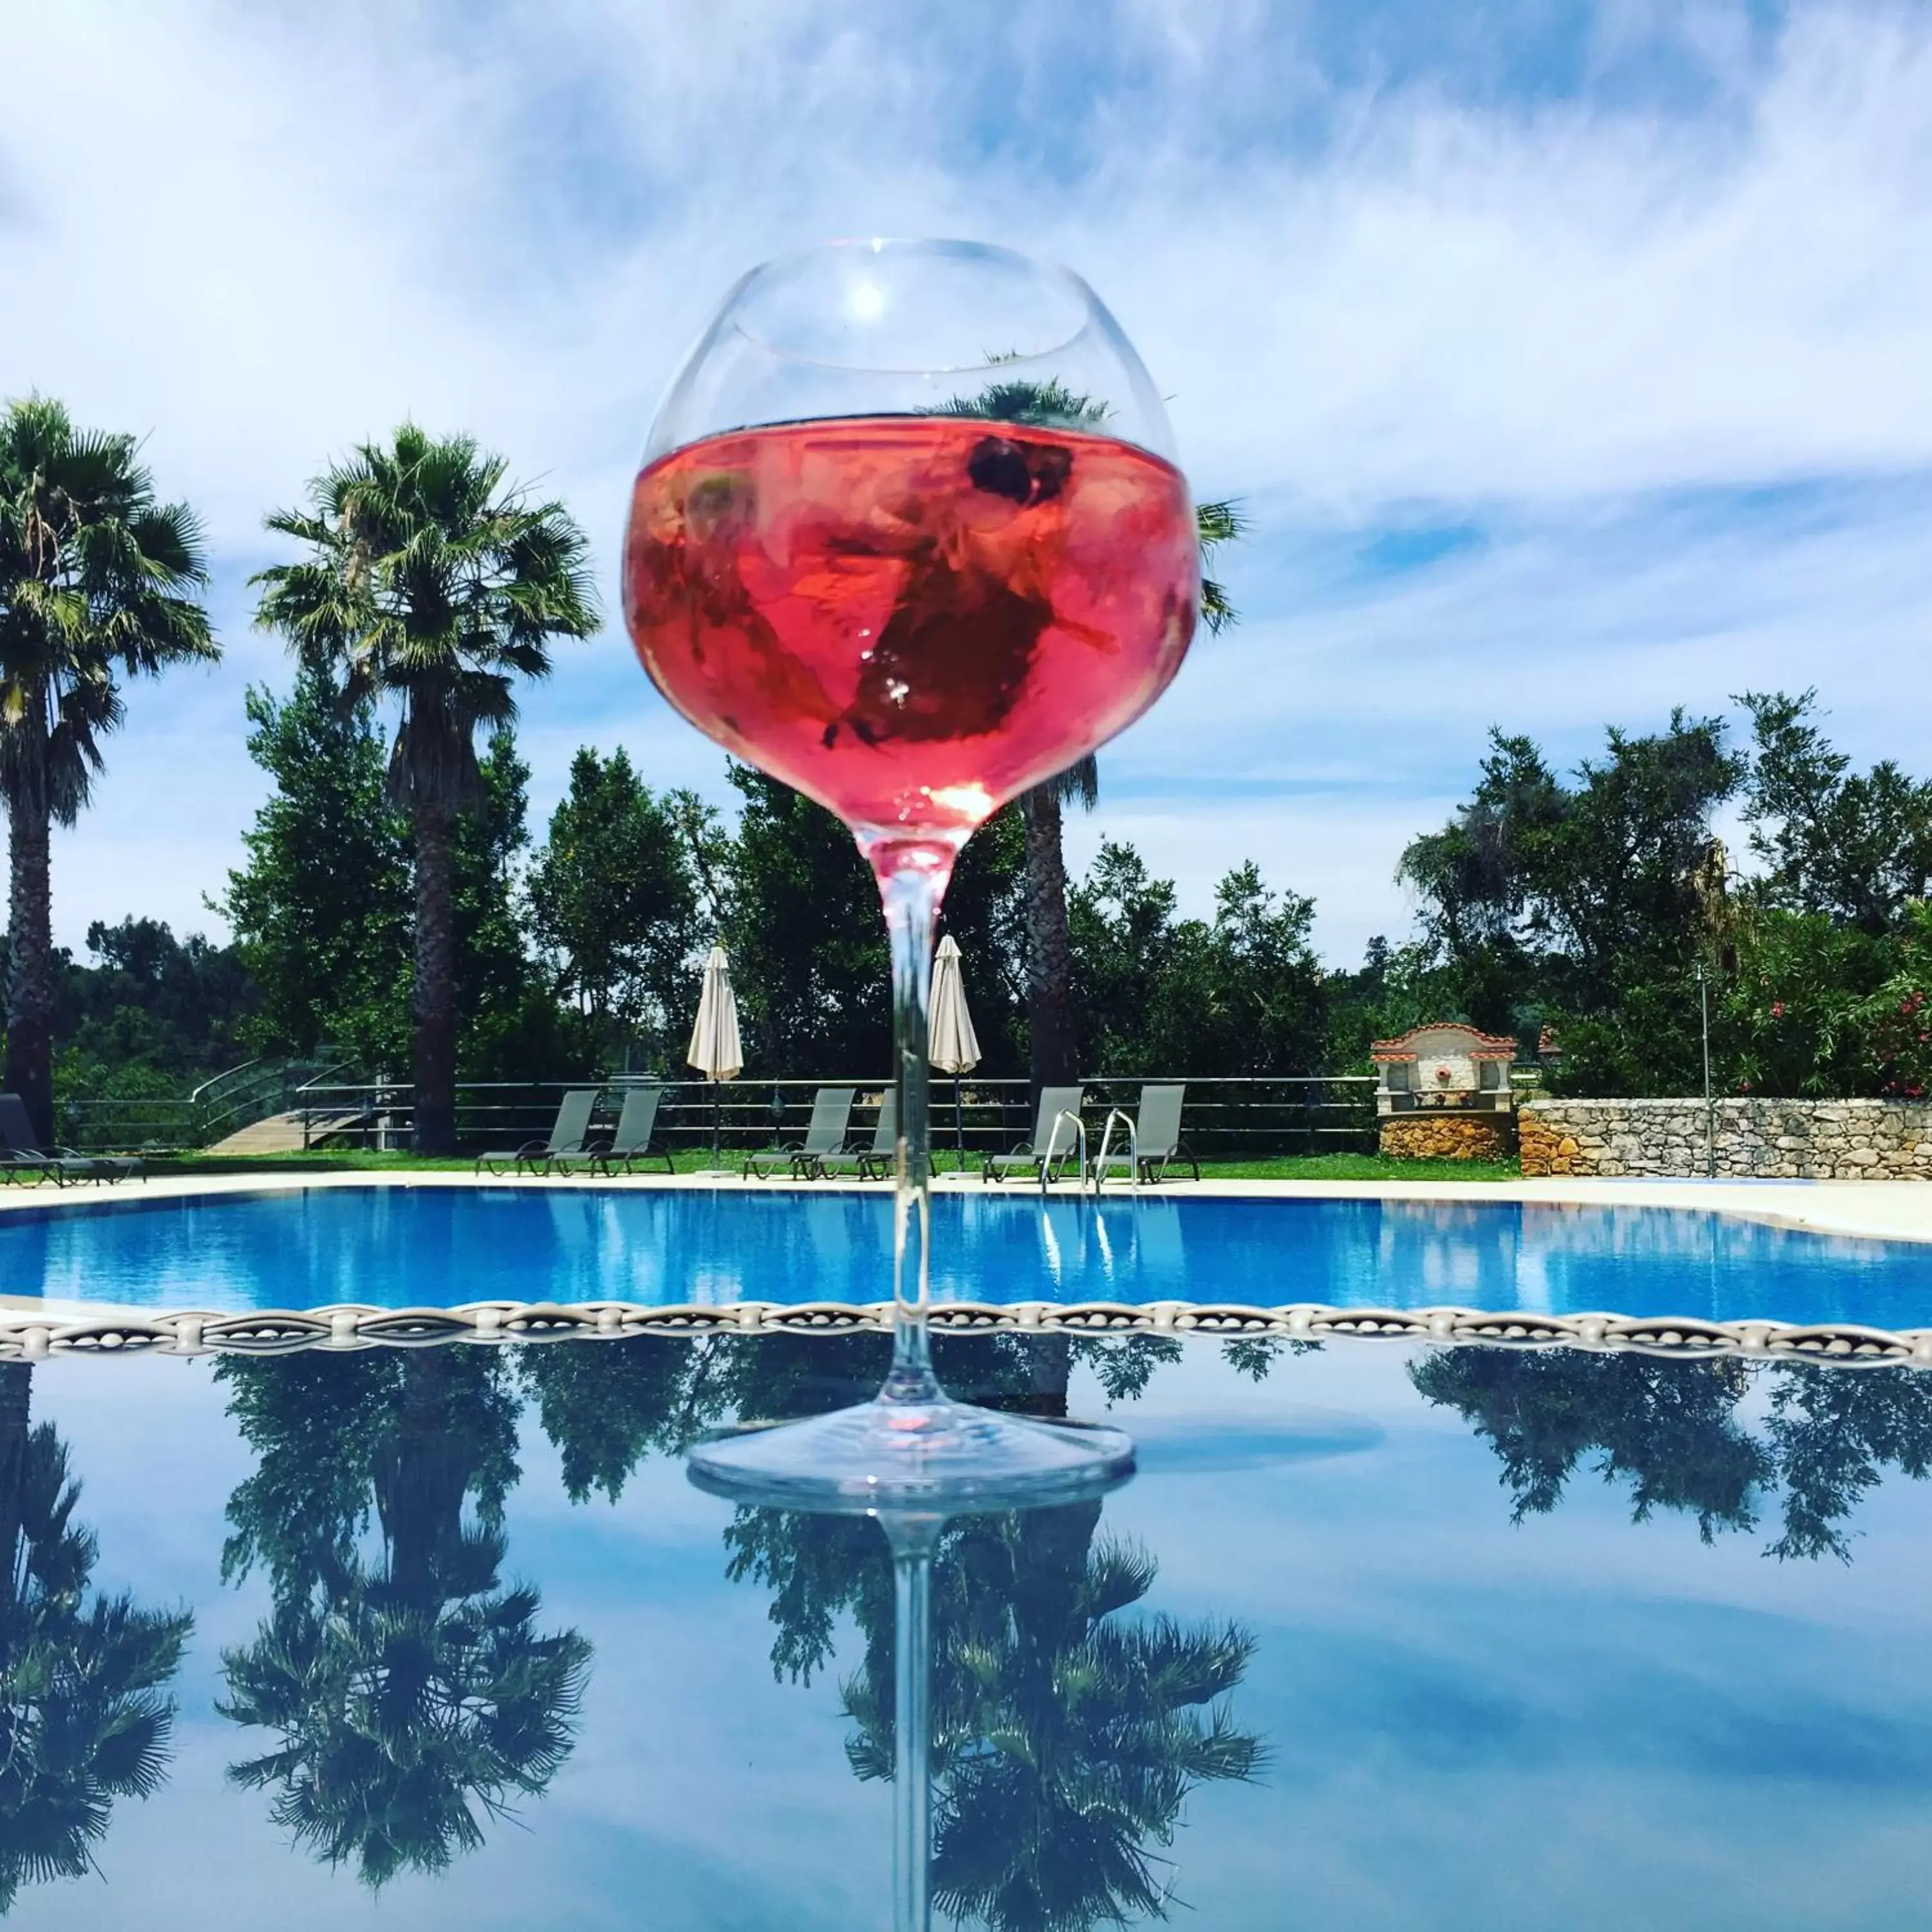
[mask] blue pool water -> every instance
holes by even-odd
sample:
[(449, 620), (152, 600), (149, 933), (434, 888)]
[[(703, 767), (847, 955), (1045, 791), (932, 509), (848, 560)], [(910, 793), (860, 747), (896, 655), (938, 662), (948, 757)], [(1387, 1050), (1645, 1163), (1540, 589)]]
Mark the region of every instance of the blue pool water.
[[(1691, 1210), (1515, 1204), (1192, 1198), (1047, 1200), (1018, 1192), (942, 1193), (934, 1200), (934, 1291), (942, 1299), (1240, 1301), (1410, 1307), (1450, 1304), (1496, 1310), (1852, 1321), (1902, 1328), (1932, 1323), (1932, 1246), (1827, 1237)], [(339, 1303), (451, 1305), (481, 1300), (628, 1300), (652, 1305), (884, 1299), (889, 1294), (890, 1203), (875, 1193), (345, 1187), (10, 1214), (0, 1222), (0, 1293), (225, 1310)]]
[[(971, 1932), (1174, 1927), (1213, 1932), (1894, 1932), (1925, 1923), (1923, 1847), (1932, 1837), (1932, 1684), (1924, 1670), (1932, 1551), (1932, 1374), (1342, 1342), (1238, 1361), (1216, 1342), (1032, 1337), (940, 1338), (940, 1369), (964, 1395), (1109, 1417), (1142, 1442), (1141, 1474), (1102, 1503), (950, 1526), (936, 1554), (932, 1662), (947, 1744), (933, 1766), (940, 1875), (1018, 1880), (1018, 1908), (967, 1920)], [(10, 1762), (0, 1822), (0, 1917), (15, 1932), (887, 1932), (891, 1785), (862, 1754), (896, 1666), (886, 1545), (872, 1524), (740, 1512), (688, 1486), (676, 1453), (701, 1427), (862, 1398), (882, 1368), (885, 1338), (724, 1336), (239, 1359), (0, 1364), (0, 1406), (80, 1487), (70, 1524), (13, 1506), (0, 1516), (0, 1562), (59, 1556), (66, 1594), (33, 1598), (33, 1634), (70, 1664), (0, 1677)], [(115, 1600), (176, 1638), (145, 1694), (174, 1712), (142, 1785), (46, 1814), (16, 1795), (88, 1758), (40, 1710), (128, 1692), (123, 1648), (74, 1641)], [(506, 1791), (474, 1742), (505, 1696), (531, 1699), (550, 1729), (511, 1726), (499, 1749), (524, 1781)], [(1258, 1756), (1247, 1780), (1187, 1749), (1208, 1727)], [(1158, 1922), (1129, 1895), (1138, 1869), (1174, 1900)], [(1051, 1922), (1028, 1912), (1027, 1884), (1049, 1885), (1064, 1908)], [(1108, 1358), (1138, 1354), (1144, 1376), (1106, 1376)], [(358, 1748), (373, 1702), (385, 1749)]]

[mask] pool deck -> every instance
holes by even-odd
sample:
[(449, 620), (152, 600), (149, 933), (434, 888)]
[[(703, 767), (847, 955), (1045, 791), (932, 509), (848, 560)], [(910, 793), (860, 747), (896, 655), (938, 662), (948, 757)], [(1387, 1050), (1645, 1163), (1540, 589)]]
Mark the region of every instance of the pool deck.
[[(1646, 1207), (1708, 1211), (1761, 1222), (1847, 1237), (1932, 1243), (1932, 1184), (1912, 1181), (1826, 1182), (1629, 1179), (1448, 1181), (1213, 1180), (1172, 1182), (1138, 1190), (1112, 1183), (1106, 1198), (1384, 1200), (1405, 1202)], [(318, 1189), (520, 1187), (563, 1190), (740, 1190), (768, 1192), (890, 1192), (890, 1184), (836, 1180), (812, 1183), (688, 1174), (614, 1178), (478, 1176), (455, 1170), (355, 1170), (313, 1173), (170, 1176), (109, 1184), (0, 1188), (0, 1213), (134, 1202), (199, 1199)], [(1036, 1186), (1017, 1182), (986, 1189), (976, 1176), (938, 1178), (938, 1190), (999, 1192), (1010, 1198), (1038, 1195)], [(1064, 1182), (1048, 1190), (1054, 1198), (1076, 1198), (1084, 1190)]]

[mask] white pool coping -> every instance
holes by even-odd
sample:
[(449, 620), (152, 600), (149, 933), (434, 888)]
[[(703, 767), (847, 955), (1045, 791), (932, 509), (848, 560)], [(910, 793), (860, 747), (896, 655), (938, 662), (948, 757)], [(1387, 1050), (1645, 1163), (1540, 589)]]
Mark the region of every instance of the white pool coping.
[[(1844, 1237), (1932, 1243), (1932, 1183), (1913, 1181), (1831, 1182), (1556, 1178), (1514, 1180), (1215, 1180), (1171, 1181), (1140, 1190), (1110, 1183), (1105, 1198), (1382, 1200), (1406, 1202), (1666, 1208), (1719, 1213), (1727, 1216)], [(455, 1170), (344, 1170), (335, 1172), (162, 1176), (111, 1183), (0, 1188), (0, 1214), (145, 1201), (190, 1200), (326, 1189), (515, 1187), (568, 1190), (727, 1190), (807, 1194), (830, 1190), (889, 1192), (890, 1183), (719, 1178), (697, 1174), (541, 1178), (473, 1174)], [(1039, 1196), (1036, 1184), (1017, 1181), (987, 1188), (976, 1175), (944, 1175), (935, 1182), (940, 1191), (982, 1191), (1012, 1198)], [(1076, 1198), (1083, 1190), (1064, 1182), (1048, 1190), (1054, 1198)]]

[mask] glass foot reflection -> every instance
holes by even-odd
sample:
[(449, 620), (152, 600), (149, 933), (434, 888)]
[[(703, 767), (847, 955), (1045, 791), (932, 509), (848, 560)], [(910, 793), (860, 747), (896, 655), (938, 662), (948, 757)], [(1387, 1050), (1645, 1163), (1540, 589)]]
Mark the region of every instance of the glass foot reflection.
[(954, 1402), (941, 1395), (920, 1402), (895, 1401), (889, 1393), (867, 1404), (801, 1420), (740, 1426), (702, 1441), (687, 1452), (690, 1479), (700, 1487), (736, 1502), (805, 1510), (846, 1514), (910, 1510), (947, 1514), (1047, 1506), (1100, 1495), (1127, 1479), (1135, 1470), (1134, 1444), (1124, 1432), (1103, 1425), (1028, 1418)]

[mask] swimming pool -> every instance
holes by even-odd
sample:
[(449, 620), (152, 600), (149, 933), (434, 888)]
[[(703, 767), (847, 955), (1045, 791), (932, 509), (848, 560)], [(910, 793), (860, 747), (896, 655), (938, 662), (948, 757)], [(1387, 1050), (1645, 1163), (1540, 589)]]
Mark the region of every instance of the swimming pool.
[[(976, 1900), (1010, 1886), (1004, 1909), (968, 1921), (1017, 1932), (1043, 1887), (1070, 1932), (1149, 1924), (1135, 1877), (1172, 1892), (1170, 1922), (1209, 1932), (1895, 1931), (1923, 1919), (1924, 1876), (1911, 1850), (1932, 1832), (1932, 1691), (1922, 1671), (1932, 1508), (1932, 1377), (1909, 1370), (1336, 1344), (1257, 1358), (1213, 1345), (1015, 1336), (940, 1339), (941, 1372), (973, 1398), (1111, 1415), (1141, 1441), (1142, 1473), (1104, 1503), (952, 1525), (938, 1555), (933, 1666), (944, 1718), (933, 1775), (941, 1876)], [(71, 1676), (0, 1672), (0, 1712), (14, 1741), (0, 1808), (0, 1905), (10, 1932), (188, 1932), (272, 1924), (278, 1931), (884, 1932), (891, 1800), (878, 1750), (894, 1672), (890, 1568), (872, 1525), (732, 1510), (690, 1489), (675, 1456), (692, 1430), (736, 1413), (790, 1414), (861, 1398), (877, 1382), (885, 1339), (722, 1336), (206, 1360), (0, 1365), (0, 1414), (82, 1487), (70, 1518), (0, 1510), (0, 1559), (61, 1558), (62, 1588), (30, 1594), (36, 1642), (70, 1639)], [(78, 1682), (82, 1716), (173, 1708), (136, 1792), (99, 1741), (32, 1722)], [(148, 1646), (88, 1644), (93, 1619), (117, 1603)], [(23, 1802), (60, 1778), (99, 1799), (47, 1815)]]
[[(1562, 1315), (1591, 1311), (1909, 1328), (1932, 1324), (1932, 1245), (1823, 1235), (1689, 1209), (1513, 1202), (1121, 1197), (1102, 1200), (960, 1191), (934, 1199), (934, 1292), (940, 1300), (1292, 1303), (1409, 1308), (1449, 1305)], [(224, 1312), (344, 1304), (448, 1306), (479, 1301), (630, 1301), (648, 1306), (880, 1300), (889, 1295), (890, 1202), (878, 1194), (690, 1190), (390, 1187), (340, 1187), (14, 1210), (0, 1220), (0, 1294)]]

